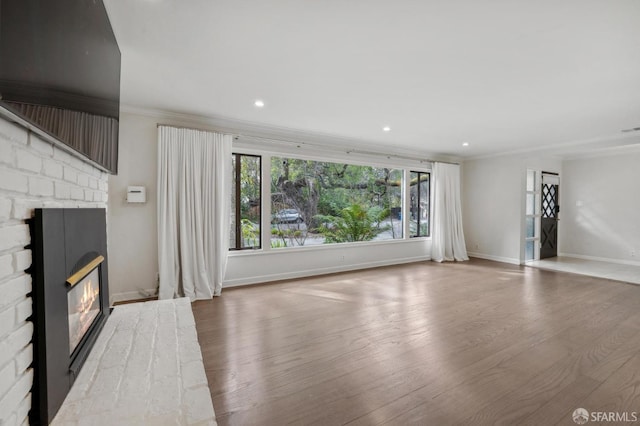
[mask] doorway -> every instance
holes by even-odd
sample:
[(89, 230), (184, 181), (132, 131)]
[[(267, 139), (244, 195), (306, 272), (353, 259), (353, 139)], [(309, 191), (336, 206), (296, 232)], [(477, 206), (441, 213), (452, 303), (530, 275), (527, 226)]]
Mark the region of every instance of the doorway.
[(542, 172), (541, 193), (540, 241), (540, 250), (539, 259), (543, 259), (557, 256), (558, 238), (558, 225), (560, 208), (559, 203), (559, 175), (556, 173)]

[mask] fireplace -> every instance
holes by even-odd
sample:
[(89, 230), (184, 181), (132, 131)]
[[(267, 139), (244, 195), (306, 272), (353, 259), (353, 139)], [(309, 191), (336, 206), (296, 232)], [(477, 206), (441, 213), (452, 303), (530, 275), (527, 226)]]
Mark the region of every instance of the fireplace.
[(33, 267), (32, 274), (33, 288), (32, 293), (34, 312), (32, 319), (34, 326), (34, 382), (32, 392), (33, 401), (30, 416), (30, 424), (47, 424), (52, 421), (79, 373), (109, 314), (107, 265), (106, 222), (105, 209), (37, 209), (31, 224), (32, 235)]
[(100, 280), (99, 267), (104, 260), (104, 256), (99, 256), (67, 280), (69, 288), (67, 293), (68, 309), (69, 337), (69, 352), (72, 356), (74, 351), (92, 326), (100, 311)]

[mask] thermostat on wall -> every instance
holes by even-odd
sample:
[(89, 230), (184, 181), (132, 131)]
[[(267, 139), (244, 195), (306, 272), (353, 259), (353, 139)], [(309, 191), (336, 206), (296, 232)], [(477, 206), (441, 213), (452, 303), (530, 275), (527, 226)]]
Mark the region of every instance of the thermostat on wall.
[(143, 186), (129, 186), (127, 189), (127, 203), (146, 203), (146, 188)]

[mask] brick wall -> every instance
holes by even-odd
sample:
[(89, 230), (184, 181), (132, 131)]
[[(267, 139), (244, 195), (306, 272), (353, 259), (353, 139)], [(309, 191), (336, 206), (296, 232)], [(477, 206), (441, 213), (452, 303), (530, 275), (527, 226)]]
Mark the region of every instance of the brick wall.
[(32, 284), (30, 275), (24, 271), (31, 265), (31, 251), (25, 248), (30, 242), (30, 234), (26, 219), (32, 218), (34, 209), (40, 207), (106, 207), (108, 194), (107, 174), (43, 140), (19, 126), (13, 124), (0, 117), (0, 426), (26, 424), (31, 402), (30, 393), (33, 377), (31, 366), (33, 356), (31, 342), (33, 331), (32, 323), (27, 320), (32, 312), (30, 293)]

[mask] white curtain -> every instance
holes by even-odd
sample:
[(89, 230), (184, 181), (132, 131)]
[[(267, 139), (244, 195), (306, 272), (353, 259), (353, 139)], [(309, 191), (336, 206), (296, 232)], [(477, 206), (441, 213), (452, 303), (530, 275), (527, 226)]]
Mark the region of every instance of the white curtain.
[(462, 221), (460, 179), (460, 165), (440, 163), (436, 162), (433, 169), (434, 179), (434, 223), (432, 245), (432, 259), (438, 262), (455, 260), (460, 261), (468, 260), (463, 230)]
[(168, 299), (183, 295), (193, 300), (208, 299), (220, 294), (226, 266), (229, 246), (229, 230), (231, 202), (231, 151), (232, 139), (231, 135), (165, 126), (158, 126), (158, 227), (159, 299)]

